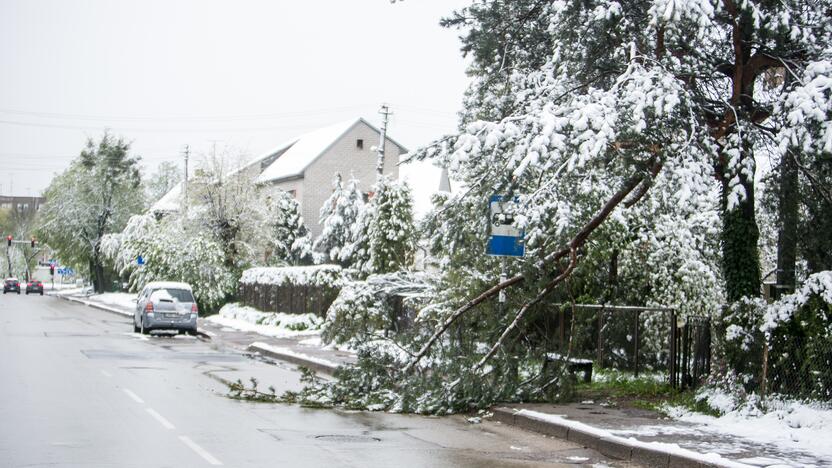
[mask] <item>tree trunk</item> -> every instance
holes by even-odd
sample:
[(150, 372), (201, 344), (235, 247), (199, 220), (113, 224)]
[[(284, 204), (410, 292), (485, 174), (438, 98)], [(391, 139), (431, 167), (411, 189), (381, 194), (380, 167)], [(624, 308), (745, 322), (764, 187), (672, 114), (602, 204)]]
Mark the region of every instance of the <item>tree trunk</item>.
[(795, 271), (797, 251), (798, 209), (799, 194), (798, 189), (798, 168), (792, 154), (787, 154), (780, 163), (778, 206), (778, 229), (777, 250), (776, 291), (773, 298), (778, 299), (782, 293), (794, 291), (796, 278)]
[[(722, 239), (723, 263), (722, 267), (725, 279), (727, 301), (734, 302), (745, 296), (759, 297), (761, 280), (760, 265), (758, 253), (758, 244), (759, 232), (755, 216), (754, 182), (753, 177), (749, 180), (741, 171), (738, 176), (746, 194), (745, 198), (735, 207), (729, 211), (727, 197), (730, 192), (729, 177), (721, 177), (722, 187), (721, 199), (722, 203)], [(744, 157), (754, 157), (749, 154), (745, 154)]]
[(93, 255), (90, 261), (90, 273), (94, 292), (99, 293), (105, 292), (105, 275), (101, 257), (100, 249), (98, 245), (94, 249)]

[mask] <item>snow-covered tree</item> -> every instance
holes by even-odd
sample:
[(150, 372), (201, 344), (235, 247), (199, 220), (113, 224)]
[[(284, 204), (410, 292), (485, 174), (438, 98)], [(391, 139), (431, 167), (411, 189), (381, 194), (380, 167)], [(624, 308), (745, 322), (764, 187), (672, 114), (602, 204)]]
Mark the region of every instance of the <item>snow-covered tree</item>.
[(313, 249), (325, 255), (325, 260), (339, 263), (343, 266), (349, 266), (352, 262), (350, 246), (355, 242), (353, 234), (364, 205), (362, 194), (358, 187), (358, 180), (351, 178), (345, 188), (340, 174), (336, 173), (333, 183), (333, 192), (321, 207), (319, 221), (323, 228), (321, 234), (314, 240)]
[(242, 156), (233, 154), (227, 149), (219, 154), (205, 157), (198, 168), (195, 176), (189, 183), (189, 190), (184, 223), (199, 226), (194, 228), (198, 231), (206, 230), (208, 235), (218, 241), (224, 252), (224, 264), (238, 275), (252, 264), (265, 249), (266, 223), (268, 211), (263, 202), (265, 195), (246, 173), (239, 170), (242, 165)]
[(167, 161), (163, 161), (158, 167), (154, 173), (147, 176), (145, 183), (146, 201), (149, 206), (157, 201), (182, 181), (182, 171), (177, 164)]
[(413, 204), (411, 191), (406, 183), (391, 180), (383, 176), (374, 184), (372, 196), (362, 212), (359, 221), (355, 224), (354, 237), (355, 241), (351, 249), (354, 255), (356, 269), (365, 275), (376, 273), (390, 273), (411, 268), (415, 249), (415, 228), (413, 216)]
[(309, 232), (304, 223), (300, 211), (300, 207), (297, 201), (287, 192), (280, 190), (271, 196), (268, 203), (267, 226), (267, 244), (270, 251), (269, 263), (276, 265), (286, 264), (295, 265), (310, 261), (312, 251), (312, 244)]
[[(375, 392), (392, 406), (438, 410), (475, 407), (494, 399), (536, 397), (564, 383), (557, 377), (517, 365), (518, 360), (538, 362), (544, 350), (526, 345), (533, 318), (545, 315), (547, 301), (583, 293), (602, 300), (617, 292), (598, 279), (600, 274), (639, 286), (636, 301), (679, 301), (688, 311), (720, 302), (760, 294), (760, 274), (755, 203), (755, 174), (759, 148), (779, 141), (795, 129), (808, 129), (823, 142), (831, 136), (805, 118), (787, 119), (777, 105), (795, 84), (791, 79), (830, 55), (829, 2), (804, 0), (767, 2), (722, 0), (624, 2), (608, 0), (547, 2), (486, 0), (475, 2), (452, 21), (463, 29), (463, 50), (473, 55), (474, 86), (468, 96), (461, 133), (446, 137), (417, 152), (415, 158), (435, 160), (466, 188), (461, 192), (437, 200), (441, 204), (426, 223), (432, 246), (446, 268), (431, 313), (423, 315), (418, 329), (396, 341), (406, 353), (370, 352), (358, 358), (362, 373), (344, 375), (342, 382), (360, 381), (363, 395)], [(494, 260), (481, 258), (488, 233), (487, 200), (493, 194), (519, 197), (514, 224), (526, 232), (527, 257), (509, 264), (509, 278), (500, 281)], [(493, 299), (509, 287), (508, 301), (499, 314)], [(812, 121), (823, 121), (825, 113), (811, 111)], [(783, 81), (771, 78), (779, 73), (791, 77)], [(803, 101), (802, 109), (817, 106)], [(810, 77), (799, 78), (805, 87)]]
[(121, 231), (130, 216), (140, 211), (143, 206), (143, 196), (138, 165), (139, 159), (129, 154), (130, 144), (123, 139), (106, 134), (97, 142), (89, 138), (85, 148), (66, 171), (54, 178), (45, 192), (46, 203), (39, 212), (38, 238), (52, 246), (64, 263), (83, 268), (87, 266), (96, 292), (103, 291), (105, 282), (104, 259), (101, 252), (101, 239), (106, 234)]
[[(177, 214), (158, 219), (152, 214), (132, 216), (122, 233), (104, 236), (102, 240), (102, 251), (113, 263), (121, 276), (126, 277), (131, 290), (139, 290), (149, 281), (183, 281), (192, 285), (196, 299), (205, 312), (215, 309), (224, 302), (227, 296), (235, 292), (237, 277), (234, 270), (224, 263), (224, 251), (217, 238), (211, 235), (210, 231), (187, 225)], [(141, 255), (145, 261), (144, 265), (137, 265), (136, 258)]]

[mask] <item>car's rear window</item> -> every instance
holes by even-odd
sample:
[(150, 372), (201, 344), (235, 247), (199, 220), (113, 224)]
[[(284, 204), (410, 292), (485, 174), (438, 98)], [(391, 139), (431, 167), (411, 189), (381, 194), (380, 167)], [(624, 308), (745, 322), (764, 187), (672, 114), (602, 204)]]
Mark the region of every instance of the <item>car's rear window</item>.
[(159, 294), (163, 295), (166, 292), (168, 296), (180, 302), (186, 302), (190, 303), (195, 302), (191, 291), (183, 289), (178, 289), (167, 288), (155, 291), (154, 290), (153, 297)]

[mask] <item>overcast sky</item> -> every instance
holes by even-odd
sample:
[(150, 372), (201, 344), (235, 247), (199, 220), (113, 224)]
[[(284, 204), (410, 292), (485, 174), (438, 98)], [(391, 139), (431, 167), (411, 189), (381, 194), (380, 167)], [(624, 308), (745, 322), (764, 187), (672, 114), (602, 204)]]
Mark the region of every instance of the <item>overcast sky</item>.
[(465, 4), (466, 0), (408, 0), (391, 4), (389, 0), (262, 0), (258, 1), (166, 0), (161, 1), (91, 0), (0, 0), (0, 193), (22, 195), (37, 195), (80, 151), (87, 137), (99, 138), (105, 127), (129, 139), (151, 173), (161, 161), (181, 162), (183, 145), (189, 144), (196, 155), (208, 153), (214, 143), (255, 156), (293, 136), (332, 123), (361, 116), (379, 125), (378, 105), (387, 101), (393, 112), (389, 134), (411, 150), (453, 130), (467, 80), (456, 31), (439, 28), (438, 19)]

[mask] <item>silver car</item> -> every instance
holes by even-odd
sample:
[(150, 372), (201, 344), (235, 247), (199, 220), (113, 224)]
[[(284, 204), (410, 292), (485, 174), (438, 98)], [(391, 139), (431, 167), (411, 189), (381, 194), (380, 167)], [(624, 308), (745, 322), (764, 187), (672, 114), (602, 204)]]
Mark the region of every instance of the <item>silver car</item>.
[(144, 287), (138, 296), (134, 313), (134, 332), (147, 334), (152, 330), (176, 330), (180, 333), (196, 334), (198, 309), (193, 294), (191, 286), (187, 283), (175, 282), (151, 282)]

